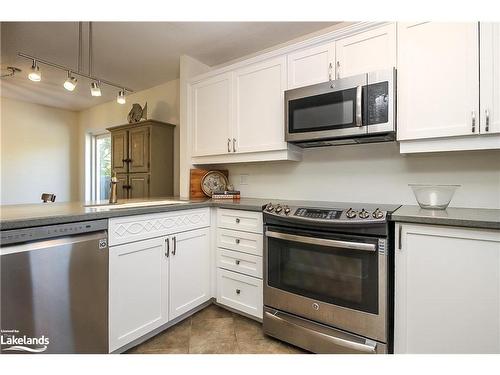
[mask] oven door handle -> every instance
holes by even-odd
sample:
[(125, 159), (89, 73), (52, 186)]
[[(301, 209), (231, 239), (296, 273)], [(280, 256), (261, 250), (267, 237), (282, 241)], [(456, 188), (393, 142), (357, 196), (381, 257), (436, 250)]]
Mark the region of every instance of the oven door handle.
[(269, 237), (286, 240), (303, 243), (323, 246), (339, 248), (365, 251), (374, 252), (376, 251), (376, 244), (345, 241), (329, 239), (316, 238), (303, 236), (277, 232), (266, 230), (266, 236)]
[(265, 315), (267, 319), (273, 320), (282, 324), (286, 324), (300, 331), (307, 336), (313, 335), (318, 337), (323, 340), (329, 341), (331, 344), (348, 349), (351, 351), (367, 354), (375, 354), (377, 351), (377, 342), (368, 339), (364, 339), (363, 342), (352, 341), (342, 337), (338, 337), (308, 328), (299, 323), (299, 320), (293, 321), (289, 318), (285, 319), (281, 318), (278, 313), (273, 314), (267, 311), (266, 310)]

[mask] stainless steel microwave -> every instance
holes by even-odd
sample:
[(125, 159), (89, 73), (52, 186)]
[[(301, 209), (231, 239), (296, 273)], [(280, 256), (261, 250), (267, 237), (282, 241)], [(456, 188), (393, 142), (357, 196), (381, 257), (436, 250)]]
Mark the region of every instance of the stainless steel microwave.
[(344, 144), (367, 143), (389, 141), (395, 140), (396, 134), (396, 70), (393, 68), (344, 78), (337, 80), (285, 91), (285, 140), (301, 147), (317, 147)]

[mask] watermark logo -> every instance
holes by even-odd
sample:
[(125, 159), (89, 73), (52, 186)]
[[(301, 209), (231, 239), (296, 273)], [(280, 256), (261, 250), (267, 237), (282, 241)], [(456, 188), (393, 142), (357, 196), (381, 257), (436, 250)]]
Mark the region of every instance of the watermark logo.
[(25, 335), (20, 335), (18, 330), (1, 330), (0, 338), (1, 350), (2, 352), (17, 351), (32, 353), (41, 353), (46, 351), (48, 347), (50, 339), (44, 335), (37, 337), (32, 337)]

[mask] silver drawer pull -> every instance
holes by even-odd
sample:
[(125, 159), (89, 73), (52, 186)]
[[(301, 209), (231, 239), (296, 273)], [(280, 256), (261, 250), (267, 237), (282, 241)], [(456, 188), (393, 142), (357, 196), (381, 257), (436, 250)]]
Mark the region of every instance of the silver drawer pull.
[(489, 110), (486, 110), (485, 113), (485, 131), (487, 132), (489, 131), (490, 117)]
[(236, 244), (239, 244), (240, 243), (240, 239), (236, 238), (238, 239), (235, 239)]
[(236, 294), (238, 294), (238, 296), (241, 292), (241, 290), (240, 289), (236, 289)]
[(235, 264), (238, 265), (240, 264), (240, 260), (235, 260)]
[(476, 123), (476, 118), (475, 111), (472, 111), (471, 117), (472, 121), (471, 120), (472, 124), (472, 133), (475, 133)]
[(240, 223), (240, 219), (238, 218), (237, 217), (235, 221), (237, 222), (235, 223)]

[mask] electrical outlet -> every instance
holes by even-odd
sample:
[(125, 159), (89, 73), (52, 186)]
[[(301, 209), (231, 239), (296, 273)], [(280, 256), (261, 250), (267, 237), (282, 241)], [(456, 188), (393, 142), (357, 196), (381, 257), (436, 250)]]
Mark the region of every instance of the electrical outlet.
[(247, 174), (241, 174), (240, 177), (240, 185), (248, 185), (249, 183), (249, 175)]

